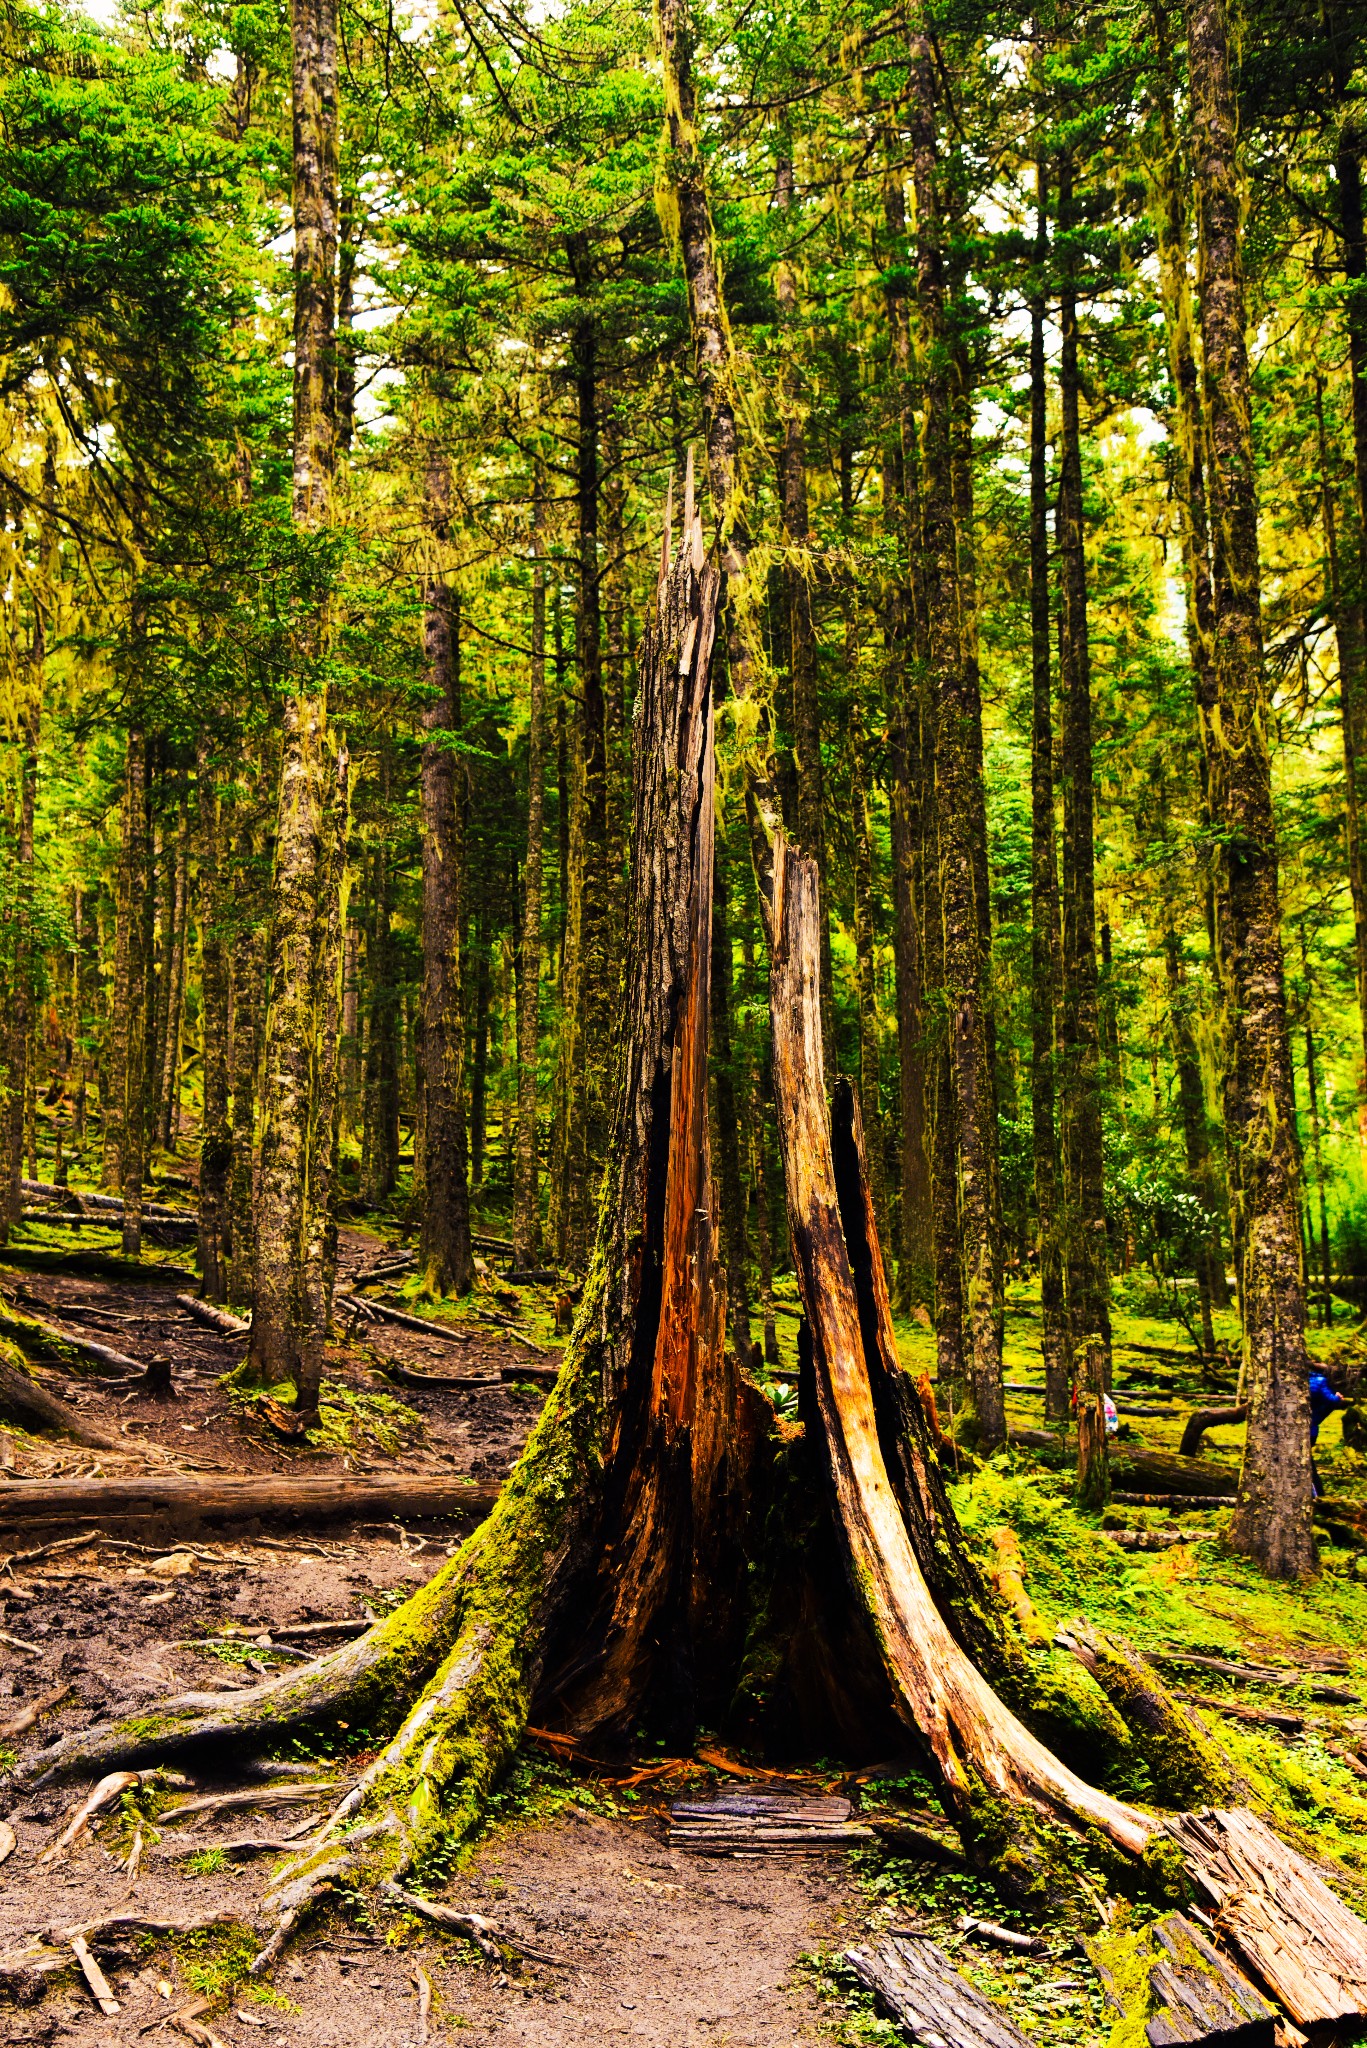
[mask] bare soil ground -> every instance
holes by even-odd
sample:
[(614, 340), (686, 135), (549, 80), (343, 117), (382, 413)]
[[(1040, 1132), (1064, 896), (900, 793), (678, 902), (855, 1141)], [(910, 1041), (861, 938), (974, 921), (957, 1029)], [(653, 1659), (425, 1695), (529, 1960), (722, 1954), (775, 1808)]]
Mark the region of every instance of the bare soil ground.
[[(794, 1968), (801, 1954), (854, 1931), (859, 1899), (841, 1856), (720, 1863), (668, 1849), (659, 1802), (622, 1817), (587, 1783), (579, 1799), (560, 1769), (555, 1797), (501, 1820), (445, 1894), (556, 1961), (491, 1965), (468, 1943), (395, 1913), (321, 1919), (294, 1945), (265, 1987), (245, 1980), (249, 1922), (273, 1860), (268, 1850), (227, 1861), (215, 1849), (246, 1837), (279, 1842), (327, 1810), (304, 1786), (349, 1781), (374, 1748), (368, 1731), (338, 1726), (312, 1756), (246, 1777), (230, 1760), (196, 1759), (162, 1802), (228, 1790), (288, 1795), (159, 1829), (128, 1874), (137, 1817), (116, 1810), (66, 1855), (40, 1862), (86, 1788), (72, 1783), (24, 1791), (8, 1809), (17, 1844), (0, 1871), (0, 1957), (47, 1929), (57, 1934), (118, 1914), (225, 1926), (192, 1939), (123, 1938), (98, 1950), (120, 2011), (102, 2015), (75, 1962), (34, 2001), (21, 1983), (0, 1984), (0, 2040), (107, 2048), (151, 2038), (200, 1995), (212, 2000), (197, 2022), (223, 2044), (300, 2043), (302, 2048), (407, 2048), (423, 2039), (422, 1976), (432, 1988), (425, 2038), (575, 2048), (608, 2036), (682, 2048), (706, 2041), (788, 2048), (820, 2026), (818, 2001)], [(275, 1642), (273, 1630), (380, 1613), (442, 1565), (470, 1524), (333, 1526), (314, 1535), (253, 1531), (177, 1544), (152, 1532), (107, 1530), (99, 1541), (0, 1567), (0, 1721), (65, 1683), (71, 1693), (8, 1747), (27, 1760), (63, 1732), (149, 1705), (180, 1690), (237, 1689), (320, 1647)], [(497, 1482), (515, 1460), (544, 1396), (524, 1384), (451, 1391), (394, 1385), (375, 1369), (388, 1357), (414, 1369), (476, 1374), (536, 1358), (508, 1332), (467, 1322), (463, 1347), (394, 1326), (367, 1325), (329, 1353), (333, 1424), (321, 1449), (290, 1449), (221, 1385), (244, 1347), (196, 1323), (174, 1301), (187, 1279), (175, 1271), (134, 1280), (0, 1266), (0, 1292), (16, 1307), (146, 1361), (155, 1352), (171, 1359), (174, 1401), (45, 1370), (43, 1380), (100, 1428), (127, 1439), (127, 1452), (94, 1452), (14, 1433), (4, 1485), (63, 1474), (437, 1471)], [(369, 1232), (345, 1231), (340, 1254), (344, 1277), (385, 1249)], [(43, 1548), (46, 1531), (14, 1547)]]

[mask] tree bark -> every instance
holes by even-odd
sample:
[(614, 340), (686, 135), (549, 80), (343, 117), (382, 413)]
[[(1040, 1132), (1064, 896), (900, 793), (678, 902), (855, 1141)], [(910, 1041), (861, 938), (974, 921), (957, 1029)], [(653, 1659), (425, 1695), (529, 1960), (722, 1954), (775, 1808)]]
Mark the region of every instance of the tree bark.
[(4, 1108), (6, 1131), (6, 1180), (0, 1244), (21, 1215), (27, 1102), (31, 1083), (32, 1042), (36, 1011), (34, 980), (37, 965), (34, 926), (34, 827), (45, 642), (45, 628), (40, 612), (35, 617), (31, 683), (21, 720), (14, 938), (10, 1010), (6, 1028), (6, 1066)]
[[(231, 1240), (229, 1298), (242, 1305), (250, 1301), (255, 1258), (256, 1111), (262, 1013), (264, 1004), (265, 938), (255, 903), (249, 898), (249, 915), (234, 947), (231, 968), (232, 1014), (232, 1163), (230, 1188)], [(237, 870), (239, 887), (247, 886), (253, 855), (251, 828), (244, 823), (239, 833)]]
[(118, 1173), (123, 1204), (122, 1247), (125, 1256), (141, 1257), (143, 1187), (148, 1129), (148, 978), (153, 903), (147, 781), (148, 749), (142, 733), (130, 733), (128, 748), (124, 856), (128, 864), (126, 891), (126, 1008)]
[(996, 1290), (993, 1191), (997, 1140), (984, 1011), (983, 956), (976, 872), (974, 821), (979, 809), (972, 741), (976, 693), (964, 657), (953, 489), (949, 322), (946, 302), (936, 133), (938, 116), (935, 55), (929, 30), (918, 13), (909, 25), (911, 151), (915, 192), (918, 307), (923, 330), (925, 363), (922, 481), (924, 567), (930, 638), (931, 685), (935, 707), (935, 816), (949, 1070), (958, 1160), (958, 1230), (964, 1270), (969, 1382), (979, 1440), (989, 1448), (1005, 1440), (1005, 1414)]
[(1164, 937), (1165, 966), (1172, 1045), (1187, 1168), (1194, 1191), (1215, 1221), (1207, 1241), (1199, 1248), (1195, 1264), (1202, 1325), (1202, 1340), (1207, 1356), (1214, 1356), (1215, 1342), (1211, 1311), (1216, 1294), (1211, 1275), (1217, 1268), (1223, 1279), (1223, 1254), (1199, 1056), (1191, 1020), (1191, 995), (1184, 972), (1180, 941), (1175, 930), (1170, 927)]
[[(262, 1067), (260, 1161), (257, 1179), (251, 1371), (265, 1383), (299, 1382), (308, 1330), (303, 1270), (314, 1120), (313, 1086), (319, 1047), (315, 1000), (318, 893), (324, 827), (327, 711), (324, 662), (327, 621), (321, 613), (300, 630), (294, 651), (296, 669), (282, 707), (282, 742), (271, 941), (270, 989)], [(336, 0), (291, 0), (294, 236), (293, 509), (295, 525), (310, 536), (329, 523), (336, 449), (335, 282), (338, 227)]]
[(319, 898), (314, 975), (314, 1008), (318, 1045), (310, 1106), (309, 1171), (301, 1264), (303, 1330), (296, 1410), (301, 1430), (317, 1420), (337, 1263), (337, 1223), (334, 1206), (339, 1134), (338, 1123), (344, 929), (347, 909), (350, 764), (347, 748), (340, 747), (333, 761), (318, 869)]
[(157, 1100), (157, 1141), (163, 1151), (174, 1151), (179, 1121), (180, 1068), (189, 905), (188, 846), (188, 803), (182, 786), (177, 823), (174, 856), (169, 865), (170, 881), (170, 920), (165, 951), (167, 981), (165, 1018), (161, 1036), (161, 1056)]
[(197, 746), (197, 797), (199, 916), (201, 951), (203, 1102), (199, 1188), (199, 1240), (203, 1292), (211, 1301), (222, 1303), (229, 1298), (227, 1246), (230, 1242), (230, 1193), (233, 1153), (229, 1116), (228, 1029), (228, 979), (221, 922), (223, 910), (219, 846), (219, 802), (208, 735), (201, 731)]
[(881, 1054), (877, 994), (871, 837), (868, 804), (867, 742), (862, 732), (855, 736), (850, 755), (854, 830), (854, 860), (853, 864), (856, 970), (859, 1012), (859, 1087), (865, 1132), (872, 1132), (869, 1160), (870, 1186), (881, 1239), (890, 1243), (887, 1180), (881, 1104)]
[(751, 1361), (749, 1262), (746, 1195), (741, 1172), (741, 1125), (732, 1019), (733, 969), (729, 879), (725, 827), (717, 831), (714, 851), (710, 978), (711, 1074), (719, 1171), (719, 1194), (727, 1297), (735, 1355), (742, 1366)]
[(1256, 493), (1243, 287), (1241, 185), (1236, 149), (1236, 111), (1224, 0), (1187, 0), (1188, 49), (1200, 239), (1200, 311), (1214, 537), (1215, 689), (1217, 718), (1209, 723), (1208, 756), (1212, 808), (1222, 843), (1220, 887), (1233, 1061), (1231, 1140), (1238, 1156), (1245, 1392), (1250, 1411), (1238, 1499), (1227, 1540), (1274, 1576), (1294, 1577), (1313, 1569), (1311, 1466), (1295, 1115), (1286, 1007), (1262, 634)]
[(1060, 754), (1063, 814), (1062, 933), (1059, 1034), (1065, 1210), (1064, 1259), (1071, 1343), (1078, 1353), (1100, 1344), (1105, 1385), (1110, 1383), (1111, 1369), (1102, 1129), (1095, 891), (1094, 802), (1090, 660), (1079, 405), (1080, 379), (1077, 297), (1077, 229), (1071, 156), (1066, 150), (1059, 159), (1059, 207), (1062, 265), (1060, 293), (1061, 356), (1060, 361), (1061, 438), (1057, 528), (1062, 606), (1060, 623), (1062, 728)]
[(464, 1077), (465, 1033), (461, 985), (461, 905), (463, 890), (463, 788), (466, 761), (452, 749), (461, 727), (459, 667), (459, 595), (448, 585), (434, 578), (425, 592), (424, 639), (429, 693), (422, 711), (421, 800), (423, 901), (423, 958), (424, 1172), (426, 1199), (422, 1225), (421, 1256), (428, 1285), (435, 1293), (468, 1293), (474, 1277), (470, 1222)]
[(1036, 281), (1031, 296), (1030, 375), (1030, 586), (1032, 678), (1032, 924), (1031, 947), (1032, 1042), (1031, 1087), (1037, 1250), (1041, 1295), (1046, 1420), (1066, 1420), (1070, 1407), (1073, 1349), (1067, 1322), (1062, 1255), (1056, 1102), (1056, 1055), (1060, 941), (1056, 841), (1049, 573), (1045, 275), (1048, 253), (1045, 164), (1037, 164)]
[(545, 539), (546, 513), (544, 475), (539, 461), (534, 478), (531, 647), (529, 698), (527, 836), (523, 877), (520, 964), (517, 991), (517, 1118), (513, 1224), (514, 1266), (520, 1270), (536, 1270), (542, 1261), (538, 1176), (538, 1076), (542, 931), (546, 717), (545, 692)]

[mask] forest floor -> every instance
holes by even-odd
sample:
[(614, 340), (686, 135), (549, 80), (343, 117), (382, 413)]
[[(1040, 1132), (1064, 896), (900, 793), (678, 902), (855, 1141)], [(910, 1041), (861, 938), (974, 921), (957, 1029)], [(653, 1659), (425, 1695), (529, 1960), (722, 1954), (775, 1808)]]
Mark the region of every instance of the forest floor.
[[(126, 1801), (66, 1854), (40, 1861), (81, 1794), (74, 1784), (23, 1792), (8, 1811), (17, 1844), (0, 1872), (0, 2039), (111, 2048), (150, 2039), (191, 2002), (219, 2042), (287, 2048), (416, 2048), (425, 2039), (583, 2048), (603, 2037), (681, 2048), (891, 2040), (840, 1957), (878, 1927), (912, 1925), (932, 1933), (1034, 2040), (1100, 2048), (1110, 2030), (1098, 1981), (1079, 1939), (1088, 1928), (1051, 1919), (1046, 1953), (1020, 1957), (978, 1943), (959, 1924), (966, 1913), (1019, 1924), (1019, 1915), (947, 1848), (927, 1861), (883, 1850), (717, 1860), (670, 1845), (667, 1804), (677, 1793), (762, 1780), (765, 1762), (701, 1738), (694, 1757), (611, 1772), (574, 1767), (530, 1742), (494, 1805), (485, 1835), (443, 1894), (553, 1960), (489, 1964), (466, 1942), (405, 1913), (376, 1908), (320, 1916), (263, 1984), (247, 1978), (253, 1916), (271, 1857), (225, 1854), (224, 1843), (303, 1832), (375, 1749), (368, 1730), (337, 1727), (252, 1778), (196, 1760), (190, 1796), (244, 1788), (259, 1801), (174, 1822), (184, 1784), (153, 1794), (140, 1867), (128, 1874), (139, 1811)], [(1071, 1504), (1066, 1457), (1030, 1444), (961, 1475), (955, 1507), (990, 1571), (1019, 1570), (1014, 1606), (1031, 1655), (1048, 1660), (1055, 1626), (1080, 1615), (1119, 1631), (1157, 1659), (1216, 1658), (1251, 1668), (1244, 1677), (1166, 1661), (1278, 1826), (1338, 1868), (1359, 1911), (1367, 1898), (1367, 1548), (1326, 1542), (1320, 1576), (1302, 1589), (1270, 1588), (1215, 1541), (1227, 1513), (1125, 1507), (1085, 1518)], [(308, 1450), (289, 1447), (224, 1379), (244, 1347), (194, 1322), (174, 1300), (190, 1280), (176, 1253), (150, 1250), (138, 1271), (121, 1268), (113, 1238), (44, 1221), (23, 1224), (0, 1259), (0, 1296), (11, 1306), (139, 1357), (168, 1356), (176, 1392), (171, 1402), (46, 1368), (38, 1375), (127, 1451), (89, 1451), (12, 1431), (0, 1434), (7, 1486), (59, 1475), (427, 1472), (497, 1483), (515, 1460), (545, 1393), (531, 1383), (421, 1390), (385, 1378), (381, 1362), (450, 1373), (546, 1364), (555, 1344), (552, 1291), (508, 1288), (488, 1269), (470, 1302), (436, 1311), (409, 1282), (387, 1298), (455, 1327), (461, 1346), (389, 1323), (358, 1326), (328, 1353), (323, 1431)], [(115, 1532), (0, 1567), (0, 1720), (65, 1684), (71, 1691), (0, 1757), (32, 1756), (57, 1735), (185, 1690), (235, 1689), (316, 1650), (284, 1639), (291, 1627), (379, 1615), (446, 1562), (469, 1521), (240, 1532), (183, 1542)], [(1120, 1455), (1174, 1455), (1184, 1413), (1214, 1397), (1181, 1327), (1121, 1289), (1116, 1322)], [(120, 2011), (101, 2015), (74, 1963), (35, 2003), (9, 2003), (2, 1958), (41, 1930), (70, 1930), (119, 1912), (217, 1925), (197, 1934), (100, 1949)], [(908, 1759), (853, 1777), (815, 1758), (787, 1790), (843, 1791), (865, 1816), (934, 1811), (933, 1792)], [(1037, 1308), (1014, 1289), (1006, 1331), (1012, 1429), (1039, 1431)], [(1331, 1494), (1367, 1506), (1367, 1460), (1343, 1447), (1337, 1419), (1323, 1432), (1319, 1464)], [(339, 1258), (343, 1279), (372, 1263), (399, 1233), (345, 1229)], [(1190, 1540), (1154, 1553), (1121, 1548), (1106, 1525), (1185, 1531)], [(1354, 1371), (1361, 1344), (1349, 1323), (1314, 1338), (1321, 1355)], [(1200, 1469), (1236, 1477), (1240, 1430), (1210, 1439)], [(1120, 1752), (1102, 1761), (1113, 1788), (1143, 1799), (1143, 1768)], [(929, 1333), (913, 1320), (901, 1331), (906, 1364), (930, 1366)], [(778, 1324), (788, 1369), (797, 1320)]]

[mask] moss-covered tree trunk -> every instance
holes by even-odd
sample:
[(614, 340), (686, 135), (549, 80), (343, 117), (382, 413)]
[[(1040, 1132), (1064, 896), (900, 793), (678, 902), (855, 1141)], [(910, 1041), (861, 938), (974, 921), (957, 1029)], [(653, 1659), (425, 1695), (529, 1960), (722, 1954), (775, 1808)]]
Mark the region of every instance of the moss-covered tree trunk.
[(1192, 1019), (1193, 993), (1185, 972), (1180, 939), (1171, 924), (1164, 936), (1165, 975), (1173, 1057), (1178, 1087), (1178, 1099), (1188, 1173), (1194, 1190), (1214, 1220), (1211, 1232), (1198, 1246), (1195, 1263), (1203, 1346), (1208, 1356), (1213, 1356), (1215, 1344), (1212, 1307), (1216, 1295), (1211, 1275), (1217, 1270), (1223, 1273), (1223, 1255), (1200, 1061)]
[(188, 800), (182, 780), (173, 852), (168, 858), (169, 920), (163, 954), (165, 981), (164, 1014), (159, 1021), (159, 1050), (155, 1126), (156, 1142), (164, 1152), (174, 1150), (179, 1121), (179, 1091), (188, 922), (189, 872)]
[[(312, 1093), (318, 1055), (316, 968), (321, 908), (318, 891), (326, 799), (325, 617), (317, 615), (299, 630), (293, 652), (295, 668), (282, 708), (282, 742), (272, 913), (269, 996), (262, 1067), (260, 1154), (256, 1193), (251, 1369), (266, 1384), (299, 1380), (308, 1327), (302, 1261), (309, 1214), (310, 1143), (315, 1127)], [(335, 282), (338, 221), (337, 42), (336, 0), (291, 0), (294, 236), (293, 509), (295, 523), (306, 535), (321, 531), (330, 519), (336, 430)]]
[(1067, 1323), (1062, 1256), (1056, 1078), (1056, 1027), (1060, 962), (1059, 900), (1056, 838), (1049, 570), (1047, 393), (1045, 359), (1045, 269), (1048, 259), (1046, 168), (1042, 158), (1037, 167), (1037, 228), (1034, 252), (1035, 275), (1030, 306), (1030, 597), (1032, 681), (1031, 783), (1032, 825), (1031, 908), (1031, 1101), (1037, 1256), (1040, 1281), (1046, 1420), (1066, 1420), (1070, 1406), (1073, 1350)]
[(300, 1430), (317, 1420), (337, 1263), (337, 1222), (334, 1205), (337, 1163), (343, 955), (348, 891), (348, 839), (350, 808), (350, 760), (344, 745), (331, 762), (318, 870), (319, 898), (313, 992), (317, 1053), (310, 1098), (309, 1173), (301, 1264), (302, 1340), (296, 1411)]
[[(148, 747), (142, 733), (129, 734), (123, 854), (128, 863), (126, 905), (127, 990), (118, 1175), (123, 1202), (122, 1247), (125, 1256), (141, 1256), (143, 1189), (149, 1121), (149, 980), (153, 891), (148, 804)], [(125, 884), (121, 866), (120, 885)]]
[(228, 1299), (229, 1200), (232, 1165), (232, 1138), (229, 1124), (228, 1013), (228, 976), (224, 945), (219, 803), (209, 736), (202, 732), (197, 743), (196, 818), (198, 833), (198, 899), (201, 963), (201, 1010), (203, 1089), (199, 1191), (199, 1244), (203, 1294), (210, 1300), (221, 1303)]
[(464, 1069), (466, 1039), (461, 987), (461, 931), (464, 759), (454, 751), (462, 725), (459, 692), (459, 599), (447, 582), (433, 578), (424, 595), (424, 639), (428, 692), (421, 714), (423, 736), (420, 789), (422, 848), (424, 1155), (425, 1202), (422, 1226), (421, 1256), (428, 1286), (438, 1293), (467, 1293), (474, 1279), (470, 1224)]
[(1060, 309), (1060, 463), (1057, 533), (1062, 606), (1060, 623), (1061, 739), (1059, 759), (1063, 814), (1062, 933), (1059, 1021), (1061, 1135), (1065, 1201), (1064, 1258), (1071, 1342), (1080, 1355), (1100, 1347), (1106, 1385), (1110, 1383), (1110, 1328), (1102, 1143), (1101, 1076), (1095, 890), (1094, 799), (1090, 654), (1080, 422), (1080, 371), (1077, 299), (1080, 231), (1071, 154), (1065, 150), (1059, 157)]
[(1275, 1576), (1296, 1576), (1313, 1568), (1312, 1504), (1298, 1157), (1284, 979), (1262, 628), (1256, 492), (1242, 266), (1242, 193), (1228, 23), (1224, 0), (1187, 0), (1188, 56), (1200, 242), (1199, 298), (1210, 465), (1215, 636), (1215, 715), (1208, 723), (1210, 797), (1222, 847), (1220, 890), (1232, 1062), (1230, 1139), (1238, 1156), (1247, 1438), (1229, 1541)]
[(996, 1278), (994, 1196), (997, 1137), (986, 1031), (982, 936), (975, 845), (981, 794), (974, 752), (976, 689), (965, 655), (961, 616), (952, 450), (951, 338), (947, 308), (938, 145), (938, 69), (930, 30), (917, 9), (908, 25), (911, 149), (916, 206), (917, 299), (925, 363), (921, 482), (924, 572), (929, 626), (931, 685), (935, 708), (934, 764), (936, 849), (948, 1066), (958, 1164), (958, 1241), (962, 1248), (967, 1373), (979, 1438), (988, 1447), (1003, 1442), (1006, 1433)]
[(539, 1200), (538, 1081), (542, 932), (546, 725), (545, 678), (545, 566), (546, 512), (544, 472), (538, 461), (533, 486), (531, 653), (529, 675), (528, 781), (526, 850), (523, 870), (522, 923), (517, 999), (517, 1116), (512, 1233), (515, 1269), (534, 1270), (541, 1262), (541, 1229)]
[(741, 1120), (733, 1021), (733, 943), (730, 912), (730, 877), (724, 826), (717, 830), (714, 857), (710, 976), (711, 1069), (722, 1247), (732, 1339), (739, 1362), (748, 1365), (751, 1355), (748, 1223), (745, 1187), (741, 1171)]
[(34, 831), (45, 640), (45, 627), (40, 613), (35, 620), (31, 678), (21, 716), (19, 759), (19, 794), (15, 857), (15, 891), (11, 985), (5, 1031), (5, 1178), (1, 1241), (22, 1212), (26, 1105), (30, 1087), (36, 1007), (34, 981), (37, 966), (34, 925), (35, 900)]
[(256, 1113), (265, 970), (265, 934), (250, 877), (254, 866), (253, 837), (250, 825), (244, 821), (237, 838), (236, 880), (246, 895), (246, 911), (231, 957), (231, 996), (232, 1163), (230, 1189), (231, 1242), (229, 1298), (240, 1305), (250, 1301), (255, 1247)]

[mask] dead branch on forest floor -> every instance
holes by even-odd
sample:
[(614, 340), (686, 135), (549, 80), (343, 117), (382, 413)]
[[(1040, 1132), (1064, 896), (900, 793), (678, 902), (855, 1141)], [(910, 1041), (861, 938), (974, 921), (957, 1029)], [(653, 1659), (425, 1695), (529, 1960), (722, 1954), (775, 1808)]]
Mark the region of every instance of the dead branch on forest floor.
[(0, 1725), (0, 1738), (7, 1739), (23, 1734), (36, 1723), (40, 1716), (65, 1699), (72, 1691), (71, 1683), (65, 1683), (50, 1692), (41, 1696)]

